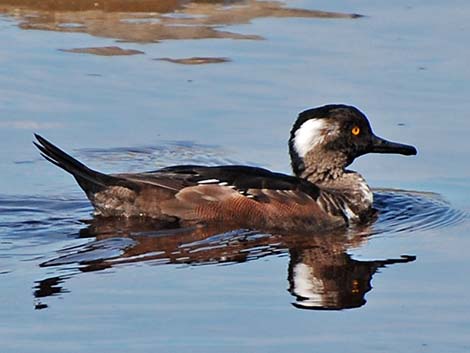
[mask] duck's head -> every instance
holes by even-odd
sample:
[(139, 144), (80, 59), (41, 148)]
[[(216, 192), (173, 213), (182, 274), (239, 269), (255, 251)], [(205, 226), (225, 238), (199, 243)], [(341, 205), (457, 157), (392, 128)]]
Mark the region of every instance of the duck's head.
[(368, 153), (393, 153), (407, 155), (415, 155), (418, 151), (412, 146), (388, 141), (375, 135), (372, 130), (368, 120), (364, 114), (355, 107), (344, 105), (327, 105), (321, 107), (310, 109), (300, 113), (291, 131), (289, 142), (289, 148), (293, 171), (298, 176), (302, 176), (306, 171), (310, 174), (316, 170), (320, 173), (326, 174), (340, 170), (344, 170), (355, 158)]

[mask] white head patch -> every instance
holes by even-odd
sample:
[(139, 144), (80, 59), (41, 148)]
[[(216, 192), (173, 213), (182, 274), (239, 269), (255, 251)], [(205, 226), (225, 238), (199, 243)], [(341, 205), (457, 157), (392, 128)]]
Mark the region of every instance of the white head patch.
[(325, 119), (309, 119), (301, 125), (299, 129), (295, 132), (294, 143), (294, 147), (296, 151), (301, 158), (304, 158), (307, 153), (315, 146), (324, 142), (325, 137), (329, 134), (332, 130), (329, 124), (325, 123)]

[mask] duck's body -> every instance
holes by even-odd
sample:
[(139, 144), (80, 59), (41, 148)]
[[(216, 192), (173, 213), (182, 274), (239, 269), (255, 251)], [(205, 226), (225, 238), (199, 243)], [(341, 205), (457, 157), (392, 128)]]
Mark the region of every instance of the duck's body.
[[(344, 169), (355, 157), (368, 152), (391, 152), (414, 155), (417, 151), (411, 146), (390, 143), (373, 136), (366, 118), (356, 108), (340, 105), (331, 105), (306, 111), (300, 114), (291, 132), (290, 151), (295, 177), (260, 168), (243, 166), (223, 166), (211, 167), (190, 165), (169, 167), (150, 172), (130, 174), (104, 174), (90, 169), (37, 134), (38, 146), (45, 158), (72, 174), (85, 192), (100, 216), (148, 217), (158, 219), (164, 222), (222, 222), (250, 228), (267, 229), (279, 228), (288, 229), (320, 230), (348, 225), (350, 223), (365, 220), (372, 212), (372, 193), (364, 179), (357, 173)], [(341, 141), (342, 127), (346, 121), (347, 129), (358, 129), (366, 138), (362, 142), (354, 135), (352, 141)]]

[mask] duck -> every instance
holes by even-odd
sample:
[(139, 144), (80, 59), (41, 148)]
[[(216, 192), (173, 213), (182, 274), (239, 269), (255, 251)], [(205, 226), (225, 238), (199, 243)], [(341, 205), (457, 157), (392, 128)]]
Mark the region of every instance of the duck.
[(272, 171), (259, 167), (240, 165), (207, 166), (199, 165), (177, 165), (146, 172), (107, 174), (91, 169), (36, 133), (34, 143), (44, 158), (72, 175), (83, 190), (94, 208), (96, 217), (114, 217), (156, 220), (165, 224), (188, 225), (218, 223), (228, 225), (233, 224), (240, 228), (321, 231), (367, 222), (376, 214), (373, 204), (373, 192), (361, 174), (346, 168), (357, 158), (368, 153), (388, 153), (406, 155), (417, 155), (415, 146), (389, 141), (375, 135), (365, 114), (353, 106), (342, 104), (330, 104), (302, 111), (298, 116), (291, 130), (288, 145), (293, 175)]

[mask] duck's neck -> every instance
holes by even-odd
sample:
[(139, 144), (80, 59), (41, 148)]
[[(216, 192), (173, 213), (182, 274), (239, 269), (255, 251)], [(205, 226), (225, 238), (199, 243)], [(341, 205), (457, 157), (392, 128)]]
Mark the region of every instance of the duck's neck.
[[(320, 194), (319, 203), (325, 211), (331, 214), (343, 216), (349, 222), (356, 222), (361, 220), (372, 211), (373, 193), (363, 177), (357, 172), (346, 170), (344, 167), (350, 163), (343, 157), (338, 154), (333, 161), (331, 155), (326, 159), (322, 159), (310, 160), (306, 167), (297, 176), (307, 180), (320, 188)], [(338, 166), (332, 168), (331, 165)]]
[(334, 184), (336, 183), (341, 184), (344, 176), (346, 172), (345, 169), (350, 163), (346, 155), (339, 153), (330, 153), (320, 150), (308, 152), (298, 167), (293, 165), (294, 173), (299, 177), (307, 180), (317, 185), (325, 184)]

